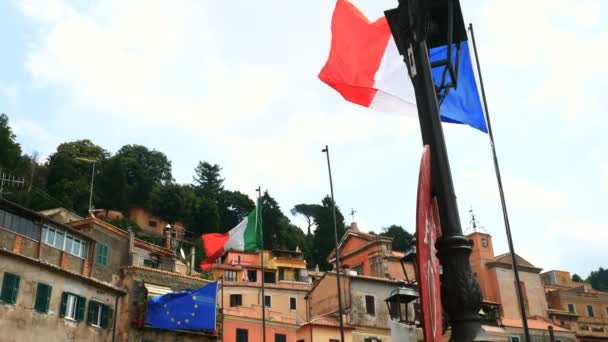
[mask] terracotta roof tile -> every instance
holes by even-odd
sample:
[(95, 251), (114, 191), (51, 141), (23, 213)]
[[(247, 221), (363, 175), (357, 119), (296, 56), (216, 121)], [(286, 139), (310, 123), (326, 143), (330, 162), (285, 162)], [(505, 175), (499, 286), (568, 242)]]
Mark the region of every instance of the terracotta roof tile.
[[(338, 319), (331, 316), (324, 316), (316, 318), (312, 320), (303, 324), (303, 325), (307, 325), (309, 324), (317, 326), (336, 327), (340, 328), (339, 327), (339, 321)], [(353, 327), (347, 323), (344, 323), (344, 328), (351, 329), (353, 329)]]
[[(556, 325), (554, 323), (537, 316), (534, 318), (528, 318), (527, 321), (529, 329), (544, 330), (548, 330), (548, 326), (553, 326), (554, 331), (563, 332), (572, 332), (572, 331)], [(503, 326), (512, 327), (522, 328), (523, 326), (521, 319), (509, 319), (505, 318), (501, 320)]]

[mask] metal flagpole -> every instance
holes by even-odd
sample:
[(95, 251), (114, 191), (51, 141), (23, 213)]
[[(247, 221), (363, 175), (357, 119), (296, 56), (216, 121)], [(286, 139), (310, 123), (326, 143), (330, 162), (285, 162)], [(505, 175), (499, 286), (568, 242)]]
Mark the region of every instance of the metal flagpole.
[[(265, 285), (264, 277), (265, 279), (264, 258), (264, 245), (263, 232), (261, 235), (261, 249), (260, 256), (261, 260), (262, 286), (261, 285), (262, 293), (262, 320), (263, 342), (266, 342), (265, 318)], [(259, 186), (257, 190), (258, 194), (258, 200), (256, 204), (256, 236), (258, 227), (260, 211), (261, 193), (261, 189)], [(261, 226), (260, 229), (264, 229)]]
[(516, 284), (516, 289), (526, 341), (531, 341), (530, 338), (521, 286), (514, 248), (504, 193), (499, 166), (495, 146), (492, 128), (485, 93), (483, 81), (473, 28), (472, 24), (469, 24), (469, 29), (473, 46), (477, 70), (479, 78), (484, 110), (493, 158), (493, 162), (497, 180), (499, 191), (505, 227), (509, 249), (511, 255)]
[(224, 294), (224, 277), (222, 276), (220, 277), (221, 285), (221, 341), (223, 342), (224, 340)]
[(330, 183), (330, 187), (332, 203), (332, 209), (334, 230), (335, 244), (335, 259), (336, 273), (337, 285), (339, 308), (339, 320), (340, 328), (341, 342), (345, 341), (344, 335), (343, 322), (343, 314), (341, 294), (340, 273), (340, 262), (338, 246), (338, 242), (337, 223), (334, 197), (332, 176), (331, 171), (330, 161), (328, 145), (326, 145), (322, 152), (326, 153), (328, 169)]

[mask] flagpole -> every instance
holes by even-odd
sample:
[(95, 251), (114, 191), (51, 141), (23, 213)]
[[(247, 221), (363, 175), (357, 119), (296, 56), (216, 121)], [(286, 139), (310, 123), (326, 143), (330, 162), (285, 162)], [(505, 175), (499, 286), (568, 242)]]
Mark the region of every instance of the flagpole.
[[(262, 322), (263, 342), (266, 342), (265, 318), (265, 283), (264, 278), (265, 274), (264, 263), (264, 245), (263, 232), (261, 235), (261, 251), (260, 258), (261, 256), (262, 282), (261, 290), (262, 296)], [(260, 209), (261, 189), (259, 186), (256, 190), (258, 194), (258, 199), (256, 205), (256, 236), (258, 227), (259, 219), (258, 217)]]
[(223, 336), (224, 338), (223, 332), (224, 334), (224, 279), (223, 274), (221, 277), (220, 275), (221, 287), (221, 340), (222, 342), (224, 341)]
[(502, 182), (495, 146), (492, 128), (487, 103), (483, 81), (473, 28), (472, 24), (470, 22), (469, 29), (471, 35), (477, 70), (479, 78), (484, 110), (493, 158), (493, 162), (498, 185), (502, 209), (509, 250), (510, 251), (516, 284), (516, 289), (526, 341), (531, 342), (530, 338), (522, 292), (515, 252), (512, 237), (508, 215)]
[(330, 184), (331, 197), (332, 203), (332, 209), (334, 230), (335, 246), (335, 255), (336, 277), (337, 283), (339, 318), (339, 323), (341, 339), (341, 342), (345, 341), (344, 335), (343, 318), (342, 300), (341, 296), (340, 271), (340, 260), (338, 247), (338, 241), (337, 224), (335, 204), (332, 178), (328, 145), (325, 145), (325, 148), (321, 151), (326, 154)]

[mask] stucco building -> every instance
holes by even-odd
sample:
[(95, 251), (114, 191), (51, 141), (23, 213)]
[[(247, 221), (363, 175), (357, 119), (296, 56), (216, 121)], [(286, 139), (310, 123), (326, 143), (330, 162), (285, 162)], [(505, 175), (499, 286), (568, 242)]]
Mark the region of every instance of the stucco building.
[(35, 341), (43, 337), (45, 341), (85, 340), (90, 341), (112, 341), (116, 336), (116, 314), (119, 302), (127, 292), (119, 286), (92, 277), (91, 269), (96, 241), (69, 226), (54, 221), (44, 216), (4, 200), (0, 200), (0, 274), (2, 283), (0, 294), (0, 321), (2, 341)]
[(542, 279), (545, 286), (547, 300), (549, 307), (549, 315), (555, 323), (575, 331), (577, 336), (578, 341), (608, 341), (608, 293), (593, 289), (590, 284), (574, 282), (571, 279), (569, 272), (552, 270), (541, 274)]

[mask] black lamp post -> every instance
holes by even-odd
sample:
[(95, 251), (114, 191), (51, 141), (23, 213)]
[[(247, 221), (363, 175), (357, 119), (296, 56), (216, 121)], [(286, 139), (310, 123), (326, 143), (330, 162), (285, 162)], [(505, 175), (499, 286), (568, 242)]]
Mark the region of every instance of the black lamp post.
[[(438, 96), (443, 97), (449, 89), (457, 85), (458, 63), (452, 63), (454, 53), (458, 54), (458, 44), (466, 39), (466, 32), (458, 0), (399, 0), (399, 7), (385, 12), (386, 17), (399, 51), (404, 58), (415, 92), (423, 143), (430, 146), (432, 159), (432, 191), (437, 200), (442, 232), (442, 236), (437, 243), (438, 256), (442, 264), (441, 291), (443, 308), (447, 312), (452, 329), (450, 341), (467, 341), (480, 340), (481, 328), (479, 313), (482, 302), (481, 291), (472, 273), (469, 261), (471, 250), (471, 243), (463, 236), (442, 127), (439, 114)], [(433, 68), (445, 67), (443, 74), (447, 74), (451, 77), (442, 77), (441, 84), (437, 87), (433, 80), (429, 55), (429, 48), (448, 45), (448, 59), (433, 64)]]

